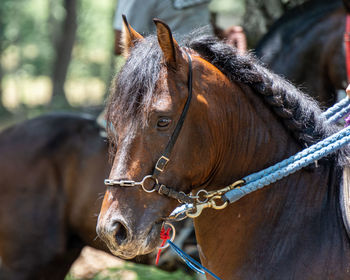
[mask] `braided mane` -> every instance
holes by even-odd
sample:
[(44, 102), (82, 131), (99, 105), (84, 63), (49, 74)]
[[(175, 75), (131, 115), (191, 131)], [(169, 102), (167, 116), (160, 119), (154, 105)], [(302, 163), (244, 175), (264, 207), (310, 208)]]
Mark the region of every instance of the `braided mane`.
[(198, 38), (192, 39), (185, 44), (192, 49), (219, 69), (233, 82), (237, 82), (245, 84), (251, 87), (255, 92), (261, 96), (264, 100), (279, 117), (285, 126), (302, 146), (309, 146), (325, 138), (333, 133), (337, 130), (336, 126), (325, 124), (325, 118), (321, 116), (322, 112), (317, 103), (294, 86), (279, 76), (271, 72), (266, 68), (252, 55), (239, 55), (236, 50), (212, 37), (208, 36), (203, 36)]
[[(266, 103), (275, 113), (301, 146), (303, 148), (311, 145), (327, 137), (339, 129), (335, 125), (325, 124), (325, 118), (321, 116), (322, 112), (317, 103), (288, 82), (261, 65), (253, 55), (239, 55), (236, 49), (218, 41), (215, 37), (204, 35), (197, 35), (193, 33), (188, 38), (184, 45), (196, 52), (202, 57), (214, 65), (227, 76), (232, 82), (245, 84), (251, 87), (255, 93), (263, 98)], [(155, 36), (149, 36), (142, 42), (137, 44), (121, 70), (112, 85), (110, 98), (107, 107), (106, 120), (114, 126), (119, 122), (126, 119), (139, 122), (146, 118), (153, 100), (157, 97), (156, 82), (158, 81), (161, 68), (161, 60), (162, 54)], [(345, 148), (336, 154), (342, 163), (346, 163), (345, 156), (347, 148)], [(116, 139), (113, 131), (108, 132), (112, 144)]]

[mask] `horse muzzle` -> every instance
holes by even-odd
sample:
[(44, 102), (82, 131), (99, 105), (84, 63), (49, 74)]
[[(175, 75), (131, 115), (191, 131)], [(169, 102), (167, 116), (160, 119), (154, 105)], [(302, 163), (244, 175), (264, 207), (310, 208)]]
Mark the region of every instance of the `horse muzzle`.
[(151, 252), (158, 246), (160, 242), (159, 235), (160, 234), (161, 224), (155, 223), (151, 227), (144, 230), (138, 229), (134, 229), (130, 224), (125, 221), (121, 219), (101, 219), (99, 218), (96, 229), (98, 235), (106, 244), (111, 252), (115, 255), (124, 259), (132, 259), (138, 255), (142, 255), (147, 254)]

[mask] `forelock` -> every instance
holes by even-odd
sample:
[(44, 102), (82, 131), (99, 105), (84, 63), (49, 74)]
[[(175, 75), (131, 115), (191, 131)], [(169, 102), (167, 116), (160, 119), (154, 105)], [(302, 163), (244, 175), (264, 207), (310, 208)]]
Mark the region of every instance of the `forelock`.
[(117, 123), (132, 122), (143, 123), (147, 122), (147, 118), (150, 110), (151, 105), (156, 93), (156, 84), (159, 78), (159, 74), (161, 69), (161, 63), (162, 54), (156, 36), (150, 36), (145, 38), (142, 42), (137, 43), (131, 52), (125, 64), (113, 81), (110, 92), (110, 96), (107, 107), (106, 121), (115, 127)]

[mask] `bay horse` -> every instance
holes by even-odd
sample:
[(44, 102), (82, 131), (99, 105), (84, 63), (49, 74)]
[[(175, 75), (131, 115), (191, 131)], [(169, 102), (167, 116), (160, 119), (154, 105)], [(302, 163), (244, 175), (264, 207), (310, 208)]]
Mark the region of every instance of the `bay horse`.
[(322, 106), (328, 107), (336, 102), (337, 96), (337, 91), (345, 89), (348, 83), (347, 78), (345, 53), (344, 44), (344, 35), (346, 23), (347, 8), (343, 4), (341, 0), (327, 1), (329, 0), (312, 0), (294, 8), (287, 12), (273, 24), (266, 35), (261, 39), (256, 48), (255, 53), (270, 69), (291, 81), (320, 102)]
[[(126, 62), (112, 86), (110, 99), (107, 106), (107, 120), (111, 125), (108, 138), (119, 147), (115, 153), (106, 191), (98, 219), (97, 232), (115, 255), (127, 259), (154, 251), (160, 244), (159, 235), (163, 222), (168, 220), (169, 214), (180, 204), (173, 196), (182, 200), (189, 192), (200, 190), (216, 190), (284, 159), (337, 131), (337, 127), (326, 123), (317, 104), (288, 82), (265, 68), (251, 55), (239, 55), (236, 50), (208, 36), (191, 36), (183, 48), (173, 38), (170, 28), (160, 20), (154, 20), (157, 27), (157, 35), (144, 38), (131, 27), (125, 19), (125, 40), (124, 47), (128, 56)], [(222, 279), (350, 279), (350, 242), (342, 219), (338, 193), (348, 148), (344, 148), (307, 169), (302, 170), (245, 197), (221, 210), (206, 209), (194, 222), (201, 263)]]

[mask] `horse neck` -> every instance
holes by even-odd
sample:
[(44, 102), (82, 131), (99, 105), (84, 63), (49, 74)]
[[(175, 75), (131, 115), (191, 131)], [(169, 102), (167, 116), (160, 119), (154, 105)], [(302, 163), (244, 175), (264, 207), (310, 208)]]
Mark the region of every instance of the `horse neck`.
[[(269, 265), (271, 262), (282, 267), (295, 265), (300, 271), (304, 271), (301, 266), (302, 262), (308, 262), (307, 258), (316, 258), (315, 254), (323, 250), (332, 251), (339, 248), (319, 244), (320, 237), (345, 240), (345, 233), (338, 234), (340, 229), (343, 229), (338, 209), (338, 203), (337, 189), (328, 187), (330, 183), (333, 187), (335, 178), (328, 166), (321, 165), (313, 171), (303, 170), (263, 189), (245, 197), (221, 211), (213, 210), (207, 210), (199, 218), (195, 219), (195, 224), (197, 239), (200, 246), (201, 260), (225, 279), (229, 279), (233, 275), (252, 279), (258, 273), (272, 273)], [(239, 105), (239, 111), (229, 119), (228, 127), (236, 127), (238, 131), (226, 134), (225, 143), (219, 169), (215, 177), (210, 184), (213, 189), (226, 185), (251, 173), (267, 167), (291, 155), (300, 150), (300, 146), (261, 100), (252, 91), (245, 89), (234, 95)], [(303, 254), (299, 252), (301, 248), (307, 248)], [(237, 119), (243, 126), (237, 128)]]
[(215, 165), (219, 167), (210, 185), (214, 188), (218, 186), (226, 185), (232, 183), (232, 181), (240, 179), (247, 175), (260, 170), (278, 162), (294, 154), (302, 148), (289, 131), (286, 130), (281, 121), (266, 105), (262, 98), (258, 94), (253, 92), (249, 87), (241, 84), (237, 84), (228, 89), (227, 95), (230, 96), (231, 100), (224, 99), (224, 102), (233, 106), (238, 109), (232, 110), (231, 106), (218, 105), (221, 110), (226, 107), (228, 112), (222, 112), (226, 117), (225, 124), (221, 126), (222, 131), (215, 133), (221, 137), (216, 139), (218, 156)]

